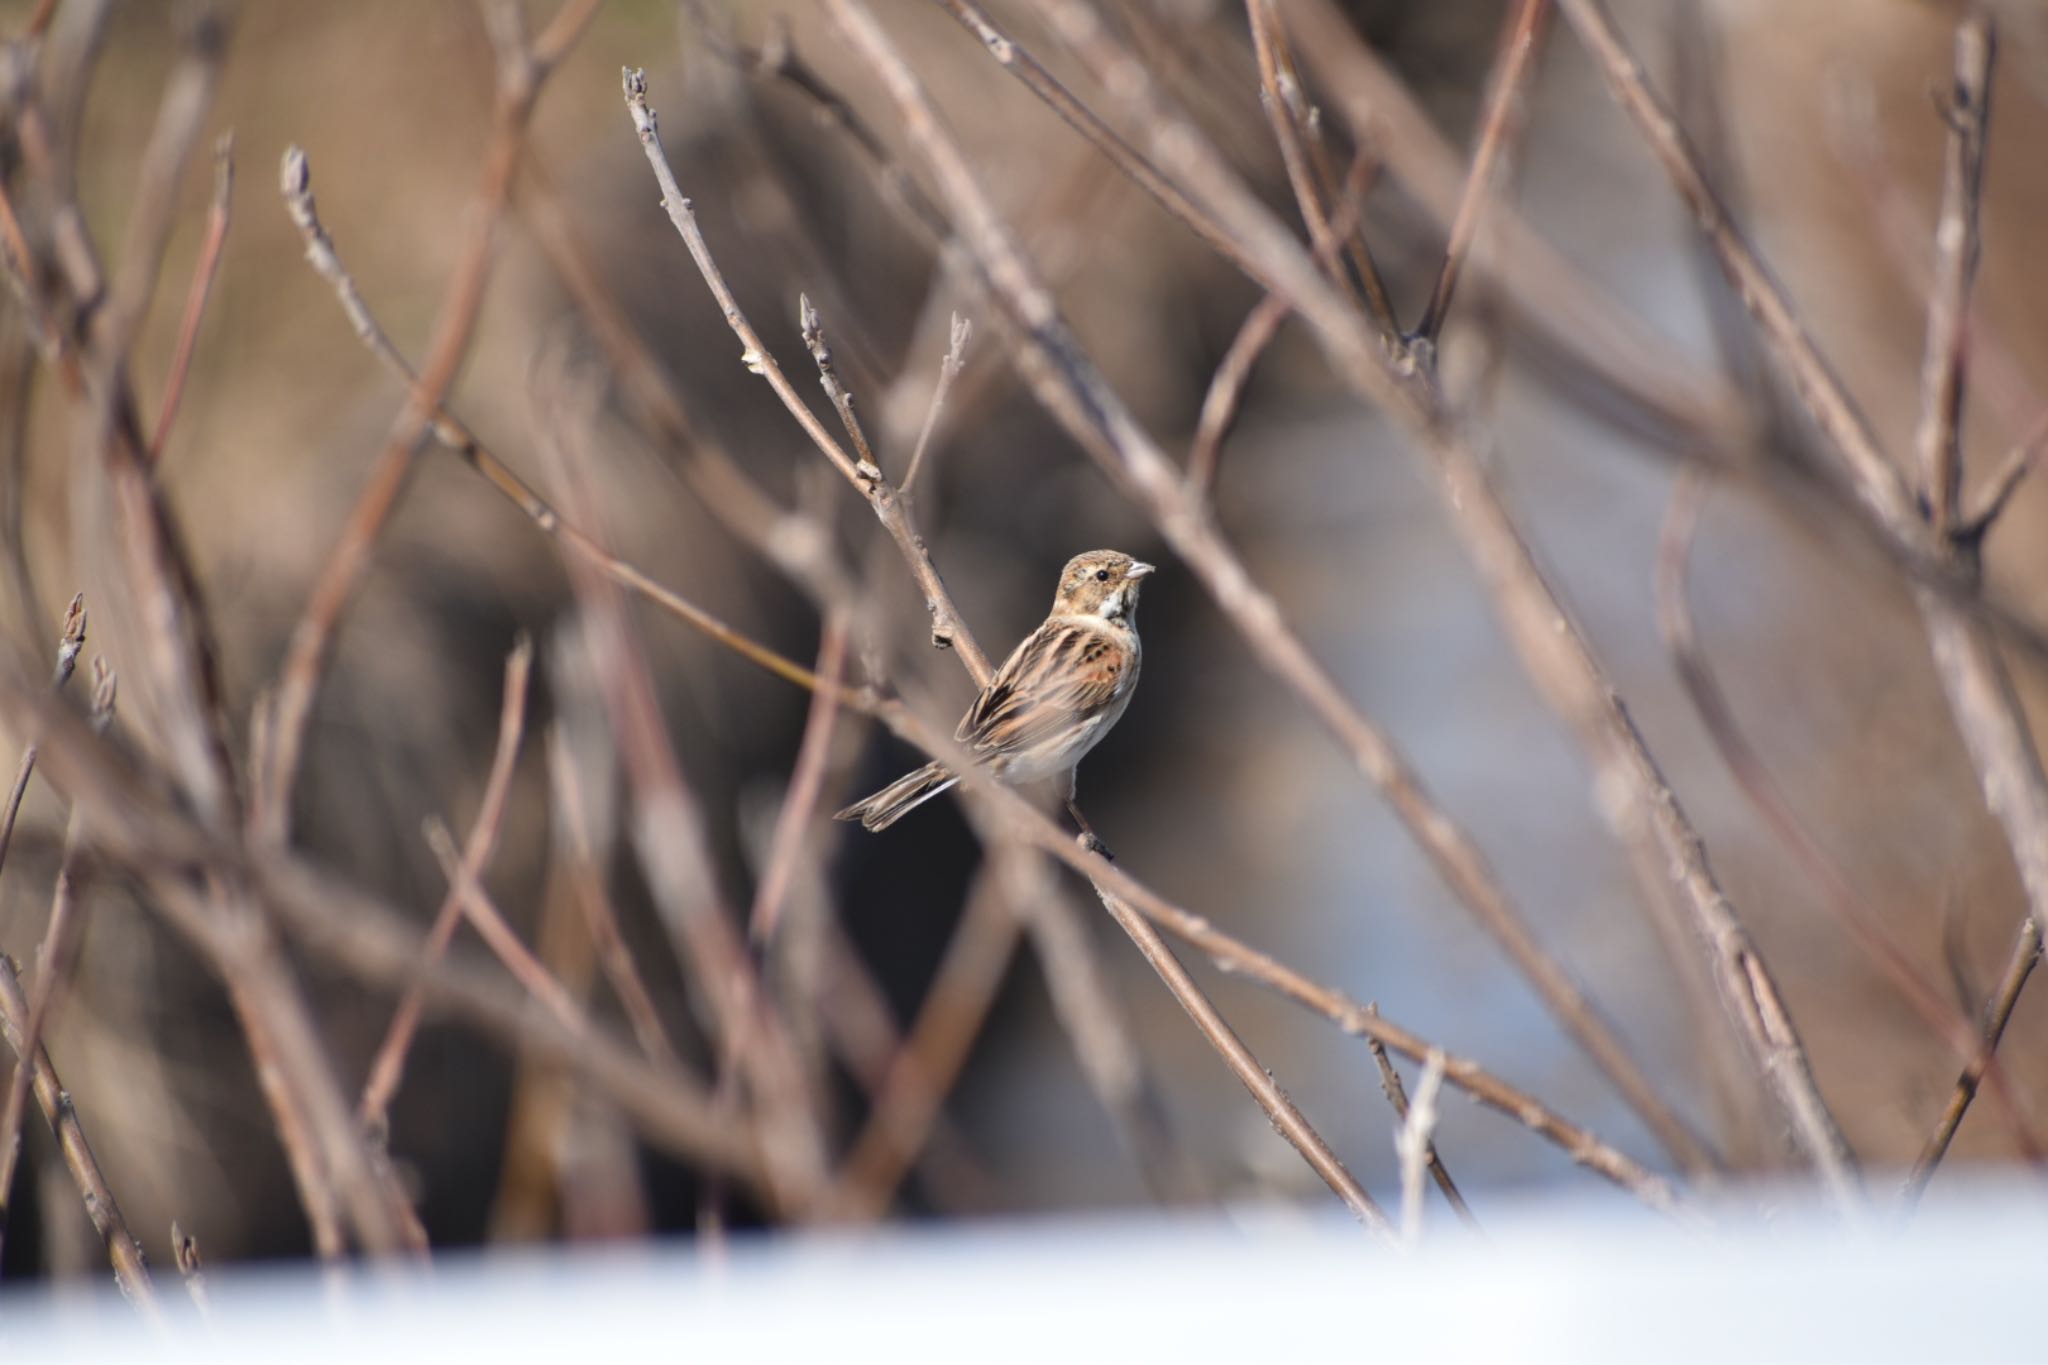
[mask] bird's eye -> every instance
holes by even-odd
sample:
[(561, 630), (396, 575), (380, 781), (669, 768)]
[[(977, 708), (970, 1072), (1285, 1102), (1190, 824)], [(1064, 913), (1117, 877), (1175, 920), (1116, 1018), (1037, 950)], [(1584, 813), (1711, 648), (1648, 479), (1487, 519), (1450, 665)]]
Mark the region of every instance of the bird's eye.
[(1097, 581), (1102, 581), (1106, 582), (1110, 576), (1109, 572), (1105, 569), (1098, 569), (1094, 575)]

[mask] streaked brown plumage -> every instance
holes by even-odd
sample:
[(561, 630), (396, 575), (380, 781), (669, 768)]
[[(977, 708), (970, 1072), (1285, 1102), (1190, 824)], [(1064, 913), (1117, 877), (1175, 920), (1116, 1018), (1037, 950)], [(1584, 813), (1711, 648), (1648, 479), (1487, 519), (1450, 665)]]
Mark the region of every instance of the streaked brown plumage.
[[(1049, 618), (1013, 650), (963, 718), (955, 734), (992, 773), (1015, 785), (1063, 776), (1070, 804), (1076, 766), (1120, 718), (1135, 687), (1142, 658), (1134, 614), (1142, 581), (1154, 568), (1119, 552), (1103, 550), (1081, 554), (1066, 564)], [(936, 761), (912, 772), (873, 795), (837, 813), (836, 819), (858, 820), (866, 829), (881, 830), (955, 783), (958, 776)]]

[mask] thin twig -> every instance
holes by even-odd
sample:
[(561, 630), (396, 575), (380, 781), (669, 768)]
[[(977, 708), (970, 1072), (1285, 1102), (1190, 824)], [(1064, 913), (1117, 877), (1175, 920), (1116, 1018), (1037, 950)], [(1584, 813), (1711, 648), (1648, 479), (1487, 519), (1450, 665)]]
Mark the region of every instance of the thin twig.
[(854, 447), (856, 458), (855, 468), (864, 482), (879, 479), (881, 470), (855, 411), (853, 396), (839, 379), (818, 311), (807, 295), (799, 294), (799, 318), (800, 334), (817, 367), (821, 386), (832, 403)]
[(1450, 226), (1442, 264), (1424, 314), (1414, 334), (1432, 348), (1437, 344), (1462, 269), (1476, 239), (1479, 223), (1492, 189), (1498, 164), (1507, 156), (1526, 123), (1528, 85), (1533, 77), (1536, 55), (1545, 38), (1552, 9), (1551, 0), (1517, 0), (1504, 22), (1499, 52), (1489, 77), (1484, 111), (1470, 171)]
[[(69, 980), (84, 930), (84, 912), (79, 909), (87, 865), (83, 824), (75, 809), (69, 818), (53, 890), (21, 1044), (16, 1051), (25, 1056), (41, 1047), (62, 986)], [(30, 1087), (32, 1068), (20, 1065), (11, 1080), (0, 1116), (0, 1234), (6, 1230)], [(100, 657), (95, 659), (92, 713), (94, 727), (103, 734), (113, 720), (116, 690), (115, 676)]]
[[(1380, 1073), (1382, 1090), (1398, 1119), (1405, 1121), (1409, 1112), (1409, 1099), (1400, 1075), (1388, 1055), (1385, 1045), (1376, 1038), (1368, 1037), (1367, 1046)], [(1476, 1218), (1441, 1158), (1435, 1143), (1432, 1139), (1426, 1145), (1425, 1160), (1432, 1178), (1453, 1210), (1468, 1228), (1478, 1231)], [(1376, 1006), (1367, 1006), (1377, 1014)]]
[(45, 1048), (26, 1049), (22, 1037), (28, 1010), (13, 962), (0, 955), (0, 1026), (17, 1057), (16, 1067), (32, 1074), (37, 1098), (85, 1204), (85, 1209), (108, 1252), (116, 1278), (125, 1294), (151, 1321), (160, 1317), (160, 1309), (140, 1245), (129, 1230), (83, 1132), (69, 1094), (61, 1084)]
[[(1356, 304), (1363, 297), (1339, 265), (1345, 241), (1353, 232), (1339, 229), (1330, 219), (1306, 149), (1307, 136), (1297, 112), (1302, 100), (1298, 76), (1294, 73), (1273, 0), (1246, 0), (1246, 10), (1261, 79), (1260, 102), (1272, 132), (1297, 206), (1318, 259), (1324, 262), (1333, 282)], [(1397, 324), (1390, 314), (1376, 319), (1392, 335)]]
[[(1688, 445), (1710, 454), (1742, 449), (1744, 400), (1724, 379), (1710, 375), (1573, 264), (1506, 201), (1490, 206), (1468, 267), (1478, 280), (1498, 295), (1547, 350), (1674, 428)], [(1465, 160), (1387, 61), (1364, 41), (1337, 7), (1322, 0), (1283, 0), (1283, 7), (1300, 38), (1300, 51), (1345, 118), (1360, 149), (1370, 149), (1447, 235), (1455, 221), (1471, 176)]]
[(996, 888), (1008, 913), (1023, 925), (1041, 962), (1055, 1015), (1070, 1039), (1086, 1080), (1104, 1108), (1146, 1185), (1162, 1203), (1193, 1205), (1210, 1197), (1207, 1181), (1168, 1124), (1165, 1105), (1132, 1036), (1128, 1012), (1109, 983), (1079, 909), (1065, 899), (1047, 864), (1034, 854), (1018, 858), (1016, 845), (1005, 843), (1000, 829), (983, 825), (972, 802), (968, 812), (989, 848)]
[(1986, 1007), (1979, 1047), (1957, 1079), (1955, 1090), (1938, 1124), (1917, 1159), (1902, 1188), (1901, 1197), (1908, 1209), (1916, 1205), (1946, 1153), (1984, 1078), (1995, 1064), (1996, 1050), (2025, 985), (2041, 958), (2042, 936), (2038, 922), (2030, 916), (2024, 920), (1999, 988)]
[[(626, 943), (605, 886), (580, 775), (565, 731), (558, 724), (548, 735), (548, 765), (557, 836), (563, 843), (574, 896), (603, 968), (644, 1052), (649, 1058), (675, 1067), (681, 1063)], [(612, 842), (607, 831), (606, 847)]]
[[(1349, 176), (1343, 192), (1336, 185), (1316, 112), (1308, 108), (1305, 90), (1294, 62), (1291, 45), (1272, 0), (1247, 0), (1246, 11), (1261, 77), (1261, 97), (1297, 201), (1319, 257), (1326, 260), (1334, 278), (1344, 283), (1337, 248), (1349, 252), (1372, 319), (1390, 339), (1398, 334), (1398, 323), (1383, 281), (1364, 238), (1361, 212), (1347, 224), (1324, 214), (1322, 203), (1351, 197)], [(1354, 160), (1354, 171), (1371, 161), (1362, 148)]]
[(1981, 543), (2002, 515), (2012, 496), (2048, 449), (2048, 412), (2044, 412), (2022, 438), (2016, 442), (2000, 459), (1959, 528), (1961, 536)]
[[(769, 844), (769, 852), (747, 920), (750, 939), (758, 946), (773, 940), (806, 832), (815, 817), (839, 707), (834, 689), (814, 691), (791, 776)], [(836, 689), (843, 675), (847, 647), (848, 623), (834, 616), (825, 621), (816, 670), (819, 677)]]
[(1395, 1146), (1400, 1161), (1402, 1192), (1400, 1231), (1402, 1244), (1411, 1252), (1419, 1247), (1422, 1233), (1424, 1173), (1434, 1149), (1432, 1139), (1437, 1119), (1436, 1102), (1445, 1076), (1445, 1058), (1441, 1052), (1432, 1052), (1425, 1061), (1415, 1094), (1396, 1133)]
[[(1269, 293), (1249, 312), (1214, 373), (1204, 397), (1186, 465), (1186, 479), (1191, 494), (1201, 500), (1212, 498), (1223, 442), (1235, 420), (1253, 369), (1292, 310), (1285, 296)], [(1363, 153), (1354, 158), (1331, 229), (1343, 240), (1351, 240), (1350, 229), (1362, 217), (1366, 174), (1372, 163)], [(1336, 269), (1335, 262), (1318, 250), (1318, 259), (1328, 269)]]
[(948, 349), (942, 362), (923, 424), (916, 441), (899, 489), (902, 496), (909, 497), (922, 467), (950, 390), (965, 364), (965, 349), (973, 329), (969, 320), (956, 313), (951, 318)]
[(197, 1242), (177, 1221), (173, 1219), (170, 1234), (174, 1263), (189, 1295), (203, 1318), (210, 1314), (210, 1306), (203, 1263)]
[[(422, 964), (423, 971), (442, 958), (461, 920), (465, 901), (461, 887), (480, 879), (495, 849), (523, 731), (533, 651), (531, 641), (522, 637), (507, 657), (496, 744), (476, 816), (461, 854), (465, 878), (452, 881), (428, 934)], [(368, 1131), (382, 1131), (391, 1102), (402, 1082), (405, 1062), (423, 1010), (424, 981), (410, 986), (401, 997), (369, 1069), (356, 1112), (358, 1122)]]
[(1959, 427), (1964, 403), (1970, 292), (1980, 256), (1983, 167), (1995, 44), (1988, 14), (1979, 10), (1968, 13), (1956, 31), (1953, 87), (1945, 113), (1950, 129), (1944, 163), (1941, 204), (1935, 231), (1935, 261), (1930, 292), (1921, 383), (1921, 411), (1915, 442), (1928, 518), (1937, 536), (1951, 536), (1955, 530), (1964, 475)]
[(230, 224), (234, 175), (232, 131), (219, 137), (214, 149), (215, 185), (204, 236), (191, 281), (155, 430), (146, 451), (151, 464), (159, 462), (170, 430), (180, 408), (199, 330), (218, 270)]
[(518, 938), (501, 911), (472, 872), (445, 825), (431, 816), (424, 827), (424, 835), (454, 894), (462, 901), (464, 914), (483, 941), (525, 991), (556, 1016), (572, 1034), (581, 1035), (590, 1029), (579, 1006), (541, 961)]
[(1293, 310), (1284, 295), (1267, 294), (1250, 310), (1216, 368), (1204, 396), (1186, 464), (1186, 481), (1191, 494), (1206, 501), (1213, 496), (1222, 445), (1237, 417), (1243, 394), (1256, 364)]

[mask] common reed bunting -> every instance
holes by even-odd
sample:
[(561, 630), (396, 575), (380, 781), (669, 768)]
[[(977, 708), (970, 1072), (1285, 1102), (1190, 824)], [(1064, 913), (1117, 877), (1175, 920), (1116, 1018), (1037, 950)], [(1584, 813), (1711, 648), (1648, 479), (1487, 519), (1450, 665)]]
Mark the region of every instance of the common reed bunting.
[[(1138, 679), (1142, 654), (1134, 616), (1142, 583), (1155, 567), (1118, 552), (1100, 549), (1074, 557), (1063, 569), (1050, 615), (1008, 656), (990, 683), (969, 708), (954, 734), (990, 772), (1012, 786), (1063, 777), (1065, 800), (1090, 848), (1107, 853), (1073, 802), (1077, 763), (1099, 743), (1125, 711)], [(914, 808), (956, 784), (958, 775), (934, 761), (836, 814), (838, 820), (857, 820), (868, 830), (883, 830)]]

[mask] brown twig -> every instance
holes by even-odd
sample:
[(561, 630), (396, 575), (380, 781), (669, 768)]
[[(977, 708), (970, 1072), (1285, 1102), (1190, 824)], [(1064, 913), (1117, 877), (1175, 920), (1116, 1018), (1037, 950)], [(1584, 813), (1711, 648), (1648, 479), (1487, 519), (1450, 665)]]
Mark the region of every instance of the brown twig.
[[(1309, 137), (1298, 114), (1303, 102), (1298, 76), (1293, 68), (1273, 0), (1246, 0), (1246, 12), (1260, 75), (1260, 102), (1282, 159), (1283, 166), (1314, 251), (1330, 272), (1333, 283), (1356, 304), (1363, 296), (1340, 267), (1344, 243), (1354, 233), (1337, 228), (1326, 209), (1306, 146)], [(1397, 325), (1390, 312), (1374, 319), (1392, 336)], [(1375, 297), (1378, 304), (1385, 304), (1384, 292)]]
[[(1285, 296), (1269, 293), (1249, 312), (1215, 370), (1204, 397), (1186, 464), (1186, 480), (1191, 494), (1201, 500), (1212, 498), (1223, 442), (1235, 421), (1253, 369), (1292, 310)], [(1330, 227), (1340, 240), (1352, 240), (1351, 229), (1362, 216), (1366, 175), (1373, 163), (1362, 154), (1355, 158), (1346, 179), (1343, 199)], [(1318, 258), (1326, 269), (1336, 269), (1335, 261), (1318, 250)]]
[[(1463, 1223), (1474, 1231), (1479, 1230), (1476, 1218), (1441, 1158), (1433, 1140), (1427, 1143), (1424, 1157), (1429, 1173), (1451, 1207)], [(1367, 1037), (1367, 1045), (1380, 1074), (1382, 1090), (1398, 1119), (1405, 1123), (1410, 1107), (1405, 1087), (1387, 1052), (1385, 1045), (1376, 1038)], [(1368, 1009), (1377, 1015), (1376, 1006), (1368, 1005)], [(1442, 1056), (1434, 1051), (1430, 1056)]]
[[(497, 738), (482, 797), (461, 857), (465, 875), (459, 882), (453, 879), (427, 936), (422, 971), (442, 959), (462, 918), (465, 898), (461, 887), (478, 881), (488, 864), (496, 845), (523, 730), (533, 651), (530, 639), (521, 638), (507, 657)], [(369, 1132), (384, 1128), (391, 1102), (403, 1080), (405, 1062), (423, 1010), (424, 980), (405, 989), (370, 1067), (356, 1111), (357, 1121)]]
[(902, 497), (909, 497), (922, 467), (950, 390), (965, 364), (965, 349), (972, 332), (970, 321), (956, 313), (951, 318), (948, 349), (942, 362), (925, 417), (899, 488)]
[[(1247, 0), (1246, 11), (1261, 77), (1261, 100), (1281, 151), (1289, 180), (1319, 258), (1326, 260), (1334, 278), (1348, 286), (1336, 261), (1348, 251), (1372, 319), (1390, 339), (1398, 334), (1398, 323), (1383, 281), (1363, 235), (1361, 211), (1346, 224), (1324, 214), (1322, 203), (1353, 197), (1350, 177), (1340, 193), (1321, 134), (1319, 116), (1308, 108), (1305, 90), (1294, 62), (1291, 46), (1273, 0)], [(1362, 150), (1354, 157), (1353, 174), (1374, 160)], [(1354, 197), (1362, 208), (1362, 184)]]
[(855, 412), (853, 396), (838, 377), (830, 347), (824, 335), (820, 315), (807, 295), (799, 294), (799, 319), (800, 335), (819, 372), (820, 384), (841, 420), (842, 425), (854, 447), (856, 458), (855, 468), (863, 481), (880, 478), (880, 468), (864, 430)]
[[(556, 834), (565, 850), (571, 889), (595, 947), (599, 961), (644, 1052), (651, 1059), (674, 1066), (681, 1063), (626, 943), (604, 884), (602, 865), (595, 851), (599, 842), (591, 827), (590, 805), (565, 731), (559, 724), (548, 735), (548, 764)], [(612, 838), (607, 830), (603, 843), (608, 848)]]
[(533, 952), (525, 947), (469, 866), (445, 825), (431, 816), (424, 827), (424, 835), (454, 894), (463, 904), (463, 913), (483, 941), (525, 991), (559, 1019), (573, 1035), (586, 1034), (590, 1027), (575, 1001)]
[[(40, 1049), (61, 989), (70, 977), (84, 928), (84, 911), (77, 909), (87, 868), (82, 823), (75, 809), (67, 825), (35, 978), (18, 1053), (24, 1057)], [(33, 1067), (18, 1066), (7, 1090), (4, 1108), (0, 1108), (0, 1234), (5, 1231), (17, 1166)], [(94, 726), (103, 734), (113, 719), (116, 689), (114, 676), (102, 659), (96, 658), (92, 714)]]
[(1164, 982), (1200, 1032), (1269, 1117), (1277, 1131), (1368, 1229), (1386, 1236), (1392, 1231), (1384, 1211), (1369, 1195), (1197, 985), (1152, 924), (1124, 896), (1091, 873), (1091, 880), (1104, 906)]
[(172, 1251), (175, 1265), (188, 1293), (203, 1318), (211, 1312), (203, 1264), (197, 1241), (174, 1219), (170, 1231)]
[(1545, 38), (1552, 9), (1551, 0), (1517, 0), (1504, 21), (1500, 46), (1488, 80), (1484, 111), (1470, 171), (1449, 228), (1444, 258), (1427, 306), (1413, 334), (1433, 348), (1437, 344), (1462, 269), (1476, 239), (1479, 224), (1499, 167), (1526, 125), (1528, 87), (1535, 69), (1535, 57)]
[(2041, 958), (2042, 936), (2038, 922), (2030, 916), (2025, 919), (1997, 992), (1986, 1007), (1979, 1046), (1958, 1078), (1948, 1105), (1902, 1186), (1901, 1199), (1908, 1209), (1916, 1205), (1945, 1155), (1984, 1078), (1995, 1065), (1996, 1051), (2023, 988)]
[(170, 430), (179, 410), (199, 330), (218, 270), (230, 224), (234, 172), (232, 131), (220, 136), (214, 148), (215, 184), (204, 236), (191, 281), (155, 430), (146, 451), (150, 464), (159, 462)]
[(1929, 301), (1921, 384), (1921, 414), (1915, 442), (1927, 515), (1937, 535), (1951, 536), (1956, 529), (1963, 474), (1959, 427), (1964, 402), (1969, 300), (1981, 249), (1980, 211), (1994, 41), (1989, 16), (1978, 10), (1967, 15), (1957, 30), (1951, 103), (1944, 112), (1951, 128), (1944, 163), (1941, 204), (1935, 232), (1935, 263)]
[(1250, 310), (1216, 368), (1204, 396), (1186, 464), (1186, 482), (1191, 494), (1206, 501), (1213, 496), (1223, 441), (1236, 420), (1241, 399), (1256, 364), (1293, 310), (1285, 296), (1268, 293)]
[(62, 1087), (46, 1050), (39, 1045), (31, 1049), (23, 1043), (28, 1008), (12, 961), (0, 956), (0, 1026), (17, 1057), (17, 1068), (32, 1074), (35, 1094), (83, 1199), (87, 1213), (106, 1247), (115, 1275), (124, 1293), (152, 1322), (160, 1318), (160, 1309), (141, 1248), (128, 1228), (81, 1127), (68, 1092)]
[(835, 694), (844, 672), (848, 624), (835, 616), (825, 620), (816, 672), (831, 687), (814, 691), (792, 773), (771, 838), (768, 855), (747, 920), (751, 940), (758, 946), (773, 940), (806, 833), (816, 815), (839, 707)]
[(2000, 459), (1959, 528), (1959, 533), (1967, 540), (1981, 542), (2003, 513), (2012, 496), (2048, 449), (2048, 411), (2044, 413), (2024, 435)]

